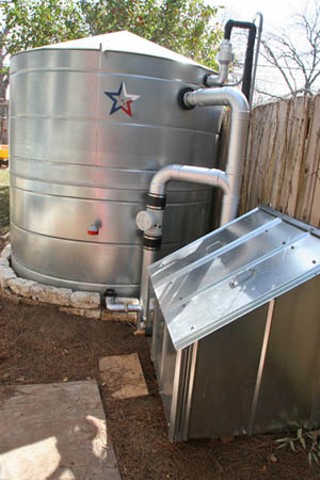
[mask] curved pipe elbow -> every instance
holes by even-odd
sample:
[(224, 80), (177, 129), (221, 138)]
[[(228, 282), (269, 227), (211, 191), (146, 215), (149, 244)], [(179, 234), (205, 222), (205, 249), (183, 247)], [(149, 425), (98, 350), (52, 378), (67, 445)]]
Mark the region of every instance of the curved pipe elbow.
[(248, 101), (244, 94), (240, 91), (230, 87), (223, 87), (219, 88), (215, 88), (199, 89), (185, 94), (183, 100), (187, 107), (200, 106), (214, 106), (218, 105), (225, 106), (230, 106), (233, 112), (236, 113), (248, 114), (249, 117), (250, 107)]
[(174, 179), (178, 172), (181, 165), (172, 164), (162, 168), (153, 176), (150, 186), (149, 191), (150, 195), (151, 194), (162, 196), (166, 195), (166, 186), (169, 181)]
[(222, 86), (227, 81), (229, 69), (229, 65), (227, 64), (222, 64), (220, 67), (219, 73), (215, 75), (215, 74), (210, 75), (206, 76), (205, 80), (204, 84), (208, 87), (213, 87)]
[(165, 167), (158, 171), (153, 178), (150, 187), (150, 194), (165, 196), (166, 192), (167, 184), (170, 181), (181, 181), (193, 183), (197, 183), (209, 185), (220, 188), (222, 189), (224, 193), (229, 193), (230, 189), (228, 176), (226, 172), (216, 169), (210, 169), (185, 165), (179, 165), (173, 164)]

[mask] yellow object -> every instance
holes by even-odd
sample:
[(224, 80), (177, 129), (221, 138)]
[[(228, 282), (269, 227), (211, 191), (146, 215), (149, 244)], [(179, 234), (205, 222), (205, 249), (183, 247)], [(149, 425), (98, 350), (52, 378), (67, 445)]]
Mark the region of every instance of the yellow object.
[(0, 145), (0, 158), (3, 159), (8, 159), (8, 145)]

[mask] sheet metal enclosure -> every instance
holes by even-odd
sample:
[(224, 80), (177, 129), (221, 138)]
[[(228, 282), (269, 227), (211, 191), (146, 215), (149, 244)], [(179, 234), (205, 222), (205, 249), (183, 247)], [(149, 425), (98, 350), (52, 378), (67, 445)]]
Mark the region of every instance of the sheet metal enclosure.
[(259, 208), (163, 259), (150, 267), (151, 281), (157, 297), (154, 309), (154, 329), (152, 341), (152, 354), (169, 428), (169, 437), (173, 442), (196, 438), (283, 431), (297, 424), (310, 428), (319, 427), (320, 421), (320, 232), (267, 208)]
[[(208, 71), (195, 63), (126, 32), (122, 32), (23, 52), (11, 59), (10, 104), (11, 225), (12, 261), (15, 270), (24, 277), (62, 287), (99, 291), (104, 292), (106, 288), (114, 288), (118, 295), (134, 296), (139, 294), (141, 261), (141, 234), (135, 224), (135, 215), (145, 207), (146, 196), (153, 174), (166, 164), (177, 163), (210, 167), (215, 166), (216, 148), (221, 121), (221, 108), (210, 108), (187, 111), (180, 108), (177, 101), (178, 94), (183, 87), (199, 87)], [(210, 225), (211, 189), (201, 185), (171, 184), (164, 228), (163, 256), (207, 232)], [(92, 237), (86, 232), (91, 225), (99, 225), (99, 235)], [(120, 87), (124, 84), (123, 93), (126, 111), (120, 107)], [(130, 51), (114, 51), (117, 45)]]

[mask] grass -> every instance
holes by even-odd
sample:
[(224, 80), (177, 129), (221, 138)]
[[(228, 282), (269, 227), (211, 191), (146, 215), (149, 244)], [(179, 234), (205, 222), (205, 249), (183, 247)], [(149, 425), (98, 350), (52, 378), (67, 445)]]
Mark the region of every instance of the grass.
[(0, 228), (1, 234), (5, 234), (9, 229), (9, 221), (10, 223), (9, 216), (9, 173), (7, 169), (0, 169)]

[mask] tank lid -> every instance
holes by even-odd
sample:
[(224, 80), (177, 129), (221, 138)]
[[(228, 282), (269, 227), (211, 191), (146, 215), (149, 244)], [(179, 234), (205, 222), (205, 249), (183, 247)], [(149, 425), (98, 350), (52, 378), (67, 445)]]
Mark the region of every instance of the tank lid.
[(270, 208), (261, 206), (227, 224), (151, 265), (149, 269), (151, 281), (173, 343), (177, 350), (188, 346), (234, 321), (240, 320), (243, 316), (320, 274), (320, 231)]
[(59, 43), (40, 47), (40, 49), (78, 49), (93, 50), (112, 51), (129, 53), (133, 53), (157, 57), (172, 60), (177, 62), (200, 66), (204, 66), (186, 57), (154, 43), (128, 31), (120, 31), (89, 37)]

